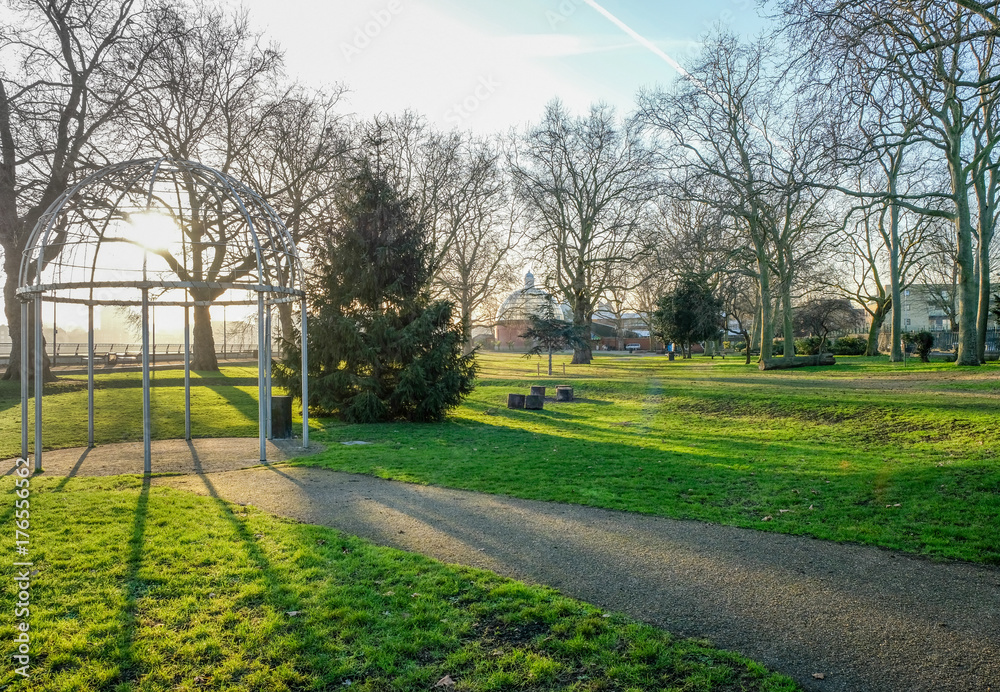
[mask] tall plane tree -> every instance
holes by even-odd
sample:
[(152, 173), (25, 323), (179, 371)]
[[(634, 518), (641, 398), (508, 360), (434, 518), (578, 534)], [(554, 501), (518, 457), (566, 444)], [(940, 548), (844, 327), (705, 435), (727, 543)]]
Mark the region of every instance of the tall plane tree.
[[(822, 109), (808, 105), (774, 67), (774, 46), (768, 39), (747, 45), (732, 35), (721, 34), (706, 43), (699, 63), (671, 89), (640, 94), (641, 118), (660, 137), (664, 162), (674, 194), (682, 199), (714, 207), (742, 237), (742, 244), (755, 260), (760, 298), (760, 352), (762, 360), (771, 357), (775, 303), (780, 303), (786, 356), (794, 355), (791, 316), (792, 292), (801, 269), (813, 260), (832, 230), (825, 216), (824, 194), (815, 184), (823, 174), (823, 152), (816, 135), (823, 125)], [(792, 100), (794, 108), (787, 107), (785, 100)]]
[[(252, 29), (245, 12), (233, 15), (224, 9), (205, 5), (181, 6), (171, 9), (175, 23), (183, 29), (161, 44), (143, 74), (144, 88), (120, 112), (125, 122), (130, 122), (139, 147), (152, 155), (167, 155), (178, 159), (200, 161), (230, 175), (238, 173), (238, 163), (248, 160), (256, 147), (263, 147), (268, 118), (280, 100), (273, 97), (273, 89), (283, 61), (276, 47), (264, 44), (260, 35)], [(192, 256), (187, 271), (193, 281), (222, 283), (236, 280), (250, 273), (256, 265), (256, 257), (230, 258), (227, 244), (234, 229), (214, 215), (211, 192), (195, 185), (193, 179), (184, 191), (192, 216), (183, 229)], [(218, 370), (209, 304), (222, 296), (226, 289), (192, 289), (191, 298), (202, 303), (193, 307), (193, 368), (201, 370)]]
[[(533, 233), (532, 239), (540, 265), (549, 267), (549, 280), (572, 308), (574, 325), (587, 335), (591, 333), (593, 314), (600, 296), (609, 289), (622, 266), (633, 263), (644, 251), (640, 232), (659, 187), (654, 168), (654, 159), (634, 120), (620, 120), (612, 108), (598, 103), (585, 116), (573, 117), (559, 101), (548, 104), (541, 123), (529, 129), (513, 157), (512, 169), (518, 197), (524, 202)], [(573, 363), (590, 363), (593, 356), (588, 342), (574, 349)]]

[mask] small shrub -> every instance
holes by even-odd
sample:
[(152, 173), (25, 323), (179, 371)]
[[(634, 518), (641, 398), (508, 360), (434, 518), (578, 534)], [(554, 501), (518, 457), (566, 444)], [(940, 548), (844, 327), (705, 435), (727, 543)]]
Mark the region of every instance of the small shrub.
[(915, 351), (920, 358), (922, 362), (929, 362), (929, 353), (934, 343), (934, 337), (930, 332), (924, 331), (908, 332), (903, 334), (902, 340), (907, 347), (907, 351)]
[(820, 352), (820, 348), (824, 341), (822, 337), (814, 336), (813, 336), (802, 339), (797, 339), (795, 342), (796, 353), (800, 355), (816, 355)]
[(737, 342), (732, 346), (734, 350), (741, 353), (745, 352), (745, 350), (747, 345), (745, 341), (740, 341), (742, 342)]
[(845, 336), (837, 339), (832, 346), (832, 352), (836, 355), (842, 355), (853, 356), (864, 355), (867, 351), (868, 342), (867, 338), (859, 336)]

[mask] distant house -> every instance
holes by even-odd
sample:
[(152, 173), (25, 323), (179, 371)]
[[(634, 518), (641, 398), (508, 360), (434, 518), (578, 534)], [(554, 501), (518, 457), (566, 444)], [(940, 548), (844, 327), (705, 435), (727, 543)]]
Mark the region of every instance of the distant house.
[(599, 341), (598, 348), (608, 350), (627, 350), (628, 344), (638, 344), (638, 348), (633, 350), (649, 351), (663, 348), (663, 344), (659, 340), (651, 338), (648, 323), (639, 313), (631, 312), (616, 313), (609, 304), (605, 303), (600, 305), (593, 315), (592, 320), (594, 335)]
[[(901, 301), (901, 313), (902, 327), (904, 331), (951, 331), (957, 329), (957, 298), (954, 285), (949, 284), (914, 284), (902, 292)], [(883, 329), (888, 329), (892, 320), (891, 309), (886, 318)], [(996, 319), (991, 315), (988, 322), (988, 328), (997, 328)]]

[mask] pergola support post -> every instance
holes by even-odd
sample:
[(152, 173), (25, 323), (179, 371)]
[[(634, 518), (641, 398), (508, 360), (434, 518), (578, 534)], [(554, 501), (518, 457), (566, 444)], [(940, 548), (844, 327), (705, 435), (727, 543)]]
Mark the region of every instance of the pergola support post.
[(258, 317), (257, 321), (258, 333), (258, 403), (259, 409), (258, 413), (259, 431), (259, 459), (261, 463), (266, 463), (266, 421), (265, 408), (266, 400), (264, 374), (264, 357), (265, 353), (264, 334), (265, 321), (264, 316), (264, 300), (263, 293), (258, 293)]
[(149, 305), (148, 288), (142, 288), (141, 322), (142, 344), (142, 376), (143, 398), (143, 438), (144, 460), (144, 475), (151, 476), (151, 414), (149, 346), (150, 342), (149, 321)]
[(268, 440), (273, 439), (272, 420), (272, 406), (271, 402), (272, 394), (272, 348), (271, 344), (272, 324), (272, 307), (268, 304), (266, 308), (265, 327), (265, 396), (266, 400), (265, 409), (265, 424), (266, 437)]
[(301, 302), (301, 389), (302, 411), (302, 445), (303, 449), (307, 449), (309, 445), (309, 415), (308, 404), (309, 400), (308, 385), (308, 362), (307, 339), (307, 303), (304, 296)]
[(94, 307), (92, 304), (88, 306), (88, 357), (87, 361), (88, 389), (88, 447), (91, 448), (95, 446), (95, 436), (94, 432), (95, 422), (94, 387), (94, 352), (95, 348), (94, 339)]
[(44, 353), (42, 329), (42, 303), (41, 294), (36, 293), (34, 299), (34, 372), (35, 394), (34, 410), (35, 424), (35, 443), (34, 447), (35, 461), (35, 471), (42, 471), (42, 411), (43, 389), (43, 361)]
[(184, 388), (185, 410), (185, 440), (189, 441), (192, 439), (191, 428), (191, 407), (190, 384), (190, 307), (186, 305), (184, 307)]
[(30, 337), (29, 326), (29, 307), (27, 301), (21, 301), (21, 341), (20, 345), (21, 353), (20, 373), (21, 399), (21, 458), (27, 461), (29, 457), (28, 426), (29, 368), (29, 341)]

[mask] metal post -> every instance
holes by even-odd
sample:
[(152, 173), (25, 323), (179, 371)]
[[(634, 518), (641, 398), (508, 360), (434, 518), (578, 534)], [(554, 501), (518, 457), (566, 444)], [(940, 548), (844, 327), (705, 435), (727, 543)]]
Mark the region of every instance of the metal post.
[(308, 388), (308, 362), (307, 339), (307, 305), (304, 297), (301, 306), (301, 387), (302, 409), (302, 445), (304, 450), (309, 447), (309, 418), (308, 403), (309, 399)]
[(265, 396), (266, 400), (265, 411), (265, 426), (267, 439), (272, 439), (272, 408), (271, 404), (272, 392), (272, 386), (271, 382), (272, 372), (271, 332), (272, 328), (272, 308), (269, 304), (266, 309), (265, 326)]
[(259, 409), (258, 414), (259, 431), (260, 463), (266, 463), (266, 425), (264, 381), (263, 373), (264, 369), (264, 302), (263, 293), (258, 293), (258, 318), (257, 322), (258, 332), (258, 400)]
[(39, 472), (42, 468), (42, 411), (43, 389), (43, 360), (44, 352), (42, 330), (42, 302), (40, 294), (36, 294), (34, 300), (34, 315), (35, 321), (34, 330), (35, 334), (34, 351), (34, 360), (35, 400), (34, 405), (35, 427), (35, 443), (34, 447), (35, 459), (35, 470)]
[(149, 350), (150, 335), (149, 330), (149, 311), (148, 288), (142, 288), (141, 324), (142, 344), (142, 377), (143, 399), (143, 433), (144, 455), (144, 474), (148, 476), (151, 472), (151, 416)]
[(95, 418), (94, 395), (94, 306), (89, 304), (88, 309), (88, 366), (87, 370), (88, 378), (88, 447), (94, 447), (95, 441), (94, 428)]
[(185, 440), (191, 440), (191, 411), (190, 388), (190, 313), (189, 306), (185, 305), (184, 308), (184, 377), (185, 399)]
[(28, 364), (30, 331), (29, 312), (28, 303), (24, 300), (21, 304), (21, 362), (20, 366), (21, 380), (21, 445), (22, 449), (21, 456), (26, 462), (29, 457), (28, 440), (28, 426), (29, 370)]
[(227, 337), (227, 328), (226, 307), (227, 306), (223, 305), (223, 321), (224, 325), (223, 334), (223, 358), (228, 360)]

